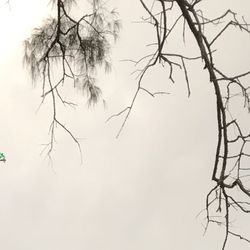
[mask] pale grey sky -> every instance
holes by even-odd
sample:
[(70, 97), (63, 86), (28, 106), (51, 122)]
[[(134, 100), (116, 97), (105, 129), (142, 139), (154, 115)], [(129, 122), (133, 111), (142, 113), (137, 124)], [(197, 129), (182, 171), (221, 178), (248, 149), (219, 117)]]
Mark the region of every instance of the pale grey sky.
[[(155, 90), (167, 91), (172, 93), (154, 99), (143, 93), (139, 95), (134, 109), (122, 134), (118, 140), (114, 138), (122, 122), (122, 116), (105, 124), (107, 117), (129, 105), (136, 84), (135, 77), (131, 73), (134, 69), (132, 65), (119, 60), (126, 59), (137, 59), (148, 50), (144, 46), (153, 40), (151, 30), (144, 26), (132, 22), (138, 20), (144, 13), (138, 1), (111, 0), (109, 4), (115, 6), (120, 13), (123, 26), (121, 36), (113, 51), (113, 71), (108, 75), (100, 74), (99, 82), (108, 105), (105, 110), (101, 104), (89, 109), (79, 93), (68, 95), (80, 104), (76, 110), (67, 109), (60, 111), (61, 118), (76, 135), (80, 137), (83, 150), (84, 163), (80, 166), (77, 148), (67, 134), (57, 130), (57, 143), (53, 157), (53, 170), (40, 154), (42, 148), (41, 144), (48, 142), (48, 129), (50, 122), (51, 109), (50, 102), (45, 103), (37, 113), (41, 92), (39, 87), (33, 88), (27, 73), (22, 67), (22, 42), (50, 11), (47, 1), (41, 0), (12, 0), (10, 13), (7, 7), (0, 10), (1, 39), (0, 44), (0, 109), (1, 115), (0, 150), (6, 154), (7, 163), (0, 168), (0, 248), (6, 250), (83, 250), (164, 250), (220, 250), (223, 238), (223, 229), (212, 225), (203, 238), (202, 216), (196, 219), (196, 215), (205, 207), (205, 197), (212, 185), (211, 178), (217, 134), (216, 130), (214, 90), (208, 81), (207, 76), (198, 63), (190, 66), (192, 87), (192, 95), (188, 100), (185, 82), (181, 73), (177, 74), (176, 83), (171, 85), (164, 71), (155, 68), (145, 79), (145, 84)], [(250, 6), (248, 0), (234, 1), (215, 1), (203, 1), (211, 6), (205, 10), (212, 15), (216, 15), (223, 9), (231, 8), (243, 14), (250, 20)], [(250, 38), (245, 42), (231, 39), (222, 46), (226, 57), (218, 58), (230, 70), (230, 61), (238, 55), (247, 55)], [(249, 249), (249, 245), (234, 239), (229, 241), (228, 250), (242, 250)], [(246, 57), (232, 68), (240, 71), (250, 65), (249, 56)], [(246, 236), (250, 236), (249, 224), (250, 216), (238, 223), (245, 230)], [(231, 58), (228, 53), (236, 50), (236, 45), (240, 52)], [(175, 40), (170, 45), (174, 46)]]

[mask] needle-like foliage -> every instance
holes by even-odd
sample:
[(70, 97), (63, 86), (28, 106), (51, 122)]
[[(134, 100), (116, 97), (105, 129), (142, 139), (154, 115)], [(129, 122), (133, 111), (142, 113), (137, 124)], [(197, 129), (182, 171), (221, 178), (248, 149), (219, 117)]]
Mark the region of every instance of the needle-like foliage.
[[(106, 9), (104, 4), (97, 0), (92, 1), (91, 13), (86, 13), (76, 20), (72, 14), (75, 11), (71, 9), (74, 5), (77, 10), (76, 1), (72, 0), (52, 0), (51, 2), (56, 11), (56, 17), (51, 17), (46, 19), (42, 27), (34, 29), (33, 34), (24, 43), (25, 52), (24, 55), (24, 63), (30, 71), (33, 83), (42, 82), (42, 95), (43, 101), (49, 94), (52, 98), (53, 108), (53, 120), (51, 126), (51, 138), (48, 153), (50, 154), (53, 148), (54, 140), (54, 128), (56, 124), (61, 126), (64, 130), (68, 132), (81, 149), (78, 141), (68, 129), (58, 121), (56, 114), (56, 109), (58, 100), (64, 104), (72, 106), (75, 105), (63, 99), (60, 93), (60, 89), (64, 83), (72, 83), (72, 86), (82, 90), (86, 97), (87, 95), (89, 105), (96, 103), (99, 99), (101, 92), (100, 88), (96, 85), (95, 74), (98, 67), (103, 66), (107, 72), (110, 70), (109, 52), (110, 52), (110, 38), (117, 39), (120, 28), (120, 23), (115, 10), (109, 11)], [(59, 77), (54, 77), (55, 71)]]

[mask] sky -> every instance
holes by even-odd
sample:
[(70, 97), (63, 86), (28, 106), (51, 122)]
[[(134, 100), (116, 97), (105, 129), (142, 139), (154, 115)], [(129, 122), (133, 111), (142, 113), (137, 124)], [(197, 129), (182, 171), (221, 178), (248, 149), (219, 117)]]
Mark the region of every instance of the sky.
[[(138, 23), (139, 18), (145, 14), (138, 1), (113, 0), (108, 3), (119, 11), (123, 26), (119, 40), (113, 46), (112, 59), (113, 65), (111, 74), (99, 74), (98, 83), (103, 91), (103, 97), (108, 104), (105, 108), (101, 103), (89, 109), (80, 93), (72, 91), (67, 96), (79, 104), (75, 110), (67, 108), (60, 110), (60, 118), (80, 140), (83, 152), (83, 164), (80, 164), (80, 158), (75, 143), (62, 131), (56, 130), (57, 143), (53, 155), (53, 166), (46, 159), (46, 155), (42, 154), (43, 144), (48, 142), (48, 130), (51, 120), (51, 104), (49, 100), (38, 110), (41, 99), (41, 86), (39, 82), (33, 86), (27, 72), (22, 66), (23, 42), (30, 34), (33, 28), (39, 26), (52, 10), (47, 1), (41, 0), (12, 0), (10, 9), (4, 5), (0, 10), (1, 39), (0, 44), (0, 110), (1, 114), (0, 151), (5, 153), (8, 162), (0, 165), (0, 248), (7, 250), (56, 250), (78, 250), (82, 249), (95, 250), (153, 250), (183, 250), (220, 250), (223, 238), (224, 229), (211, 224), (207, 234), (203, 236), (204, 215), (196, 216), (205, 206), (205, 196), (213, 185), (211, 179), (217, 135), (216, 124), (214, 91), (200, 63), (189, 64), (192, 94), (189, 99), (183, 75), (176, 71), (176, 81), (173, 85), (167, 77), (166, 71), (157, 67), (145, 76), (144, 85), (154, 91), (165, 91), (172, 94), (152, 98), (144, 93), (139, 95), (129, 119), (120, 137), (115, 139), (124, 117), (118, 117), (106, 123), (108, 117), (128, 106), (136, 89), (135, 67), (124, 59), (138, 59), (148, 51), (147, 44), (153, 41), (153, 31), (149, 26)], [(223, 50), (216, 59), (228, 70), (242, 70), (250, 64), (248, 55), (250, 39), (246, 37), (244, 41), (229, 33), (229, 38), (219, 45)], [(211, 2), (204, 1), (204, 11), (213, 16), (228, 8), (232, 8), (250, 20), (250, 8), (248, 0)], [(250, 237), (249, 225), (250, 217), (245, 217), (235, 224), (235, 230), (243, 230)], [(237, 239), (230, 239), (227, 249), (249, 249), (249, 245)], [(182, 49), (191, 54), (196, 51), (192, 44), (180, 48), (177, 42), (179, 34), (168, 44), (174, 49)], [(244, 116), (247, 127), (250, 119)]]

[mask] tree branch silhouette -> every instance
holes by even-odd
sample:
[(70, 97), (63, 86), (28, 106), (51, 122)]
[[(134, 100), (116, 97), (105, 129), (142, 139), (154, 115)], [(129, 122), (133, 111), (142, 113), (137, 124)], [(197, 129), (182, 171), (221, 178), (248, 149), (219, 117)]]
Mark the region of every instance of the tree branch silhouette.
[[(209, 80), (213, 87), (216, 99), (217, 139), (217, 143), (212, 175), (212, 179), (215, 183), (214, 187), (208, 192), (206, 199), (206, 232), (210, 222), (225, 227), (225, 236), (222, 245), (222, 250), (224, 250), (230, 236), (242, 239), (248, 242), (250, 241), (240, 234), (232, 231), (230, 226), (232, 209), (244, 214), (250, 212), (250, 188), (248, 185), (250, 174), (250, 170), (245, 160), (250, 158), (249, 146), (250, 140), (250, 132), (243, 132), (243, 125), (237, 118), (232, 116), (231, 111), (235, 97), (241, 97), (244, 102), (244, 107), (250, 112), (250, 86), (248, 83), (250, 71), (239, 73), (235, 73), (229, 76), (216, 61), (214, 57), (214, 53), (219, 50), (216, 46), (217, 42), (222, 39), (226, 31), (231, 27), (235, 27), (240, 31), (250, 34), (250, 24), (245, 21), (244, 16), (240, 20), (235, 12), (228, 10), (217, 17), (213, 18), (207, 17), (203, 15), (203, 11), (198, 6), (203, 0), (195, 0), (191, 1), (183, 0), (176, 0), (170, 1), (158, 0), (154, 2), (152, 7), (152, 1), (140, 0), (141, 4), (148, 16), (142, 20), (146, 23), (154, 26), (156, 43), (154, 52), (134, 62), (136, 66), (141, 63), (145, 63), (143, 69), (139, 71), (137, 87), (131, 102), (129, 106), (122, 111), (110, 117), (109, 119), (127, 112), (117, 135), (119, 136), (128, 120), (137, 98), (140, 91), (145, 89), (142, 84), (145, 75), (153, 67), (158, 64), (167, 65), (169, 69), (169, 73), (168, 77), (172, 83), (175, 77), (173, 69), (177, 67), (182, 69), (188, 92), (189, 97), (191, 93), (189, 75), (186, 65), (192, 60), (201, 60), (204, 69), (208, 72)], [(199, 56), (189, 57), (182, 54), (173, 53), (169, 53), (166, 44), (173, 32), (177, 27), (180, 22), (183, 22), (182, 33), (177, 30), (182, 36), (182, 41), (179, 39), (178, 43), (185, 42), (185, 33), (189, 32), (195, 40)], [(206, 36), (205, 29), (208, 25), (220, 28), (218, 33), (212, 36)], [(171, 23), (167, 21), (170, 15), (175, 17), (175, 21)], [(226, 25), (222, 24), (229, 19)], [(234, 129), (234, 133), (230, 132)]]
[(101, 90), (96, 84), (95, 73), (98, 67), (104, 66), (106, 71), (110, 70), (111, 64), (109, 60), (110, 43), (109, 41), (110, 37), (117, 38), (120, 28), (120, 23), (117, 17), (117, 12), (114, 10), (110, 11), (105, 8), (105, 5), (98, 0), (92, 1), (92, 11), (83, 15), (76, 21), (70, 10), (77, 1), (71, 0), (53, 0), (51, 1), (56, 11), (56, 17), (46, 19), (43, 26), (35, 29), (31, 37), (24, 42), (25, 52), (24, 59), (24, 63), (30, 71), (33, 83), (42, 80), (42, 104), (48, 96), (51, 96), (53, 113), (50, 129), (50, 140), (46, 147), (48, 147), (47, 154), (50, 159), (55, 143), (55, 128), (58, 126), (68, 134), (76, 144), (82, 156), (80, 143), (67, 126), (62, 123), (58, 118), (58, 114), (57, 110), (58, 102), (66, 106), (74, 107), (77, 104), (67, 101), (61, 94), (64, 84), (70, 84), (74, 87), (81, 90), (84, 96), (86, 96), (89, 105), (95, 104), (99, 99), (101, 94)]
[[(182, 70), (188, 95), (191, 95), (191, 83), (187, 66), (191, 61), (196, 60), (201, 62), (201, 68), (208, 73), (208, 80), (214, 89), (216, 106), (217, 142), (211, 178), (215, 186), (209, 191), (206, 197), (205, 217), (206, 221), (205, 232), (211, 222), (224, 227), (225, 233), (221, 250), (225, 250), (229, 237), (235, 237), (248, 242), (250, 241), (240, 233), (232, 231), (231, 226), (232, 210), (236, 210), (240, 214), (250, 214), (250, 187), (248, 183), (250, 179), (250, 170), (248, 166), (250, 155), (249, 149), (250, 137), (250, 131), (246, 132), (241, 121), (231, 113), (233, 101), (236, 97), (243, 99), (243, 107), (250, 112), (250, 86), (248, 82), (250, 75), (250, 71), (242, 72), (235, 72), (230, 76), (217, 61), (214, 55), (221, 49), (217, 47), (218, 41), (222, 40), (226, 32), (232, 27), (246, 34), (250, 34), (250, 24), (243, 18), (239, 18), (237, 14), (230, 9), (213, 18), (204, 16), (203, 11), (199, 6), (202, 0), (139, 0), (147, 16), (142, 22), (153, 25), (156, 42), (152, 45), (155, 51), (134, 62), (135, 66), (143, 65), (141, 69), (137, 70), (137, 87), (129, 105), (121, 111), (111, 116), (107, 121), (121, 115), (126, 115), (118, 132), (117, 137), (121, 134), (135, 105), (138, 95), (142, 91), (152, 97), (161, 94), (168, 94), (162, 91), (152, 92), (143, 86), (144, 77), (155, 65), (167, 66), (169, 70), (168, 79), (173, 83), (176, 77), (174, 69), (177, 68)], [(74, 107), (74, 103), (64, 99), (61, 93), (63, 85), (70, 83), (74, 87), (81, 89), (88, 100), (89, 105), (96, 103), (101, 96), (101, 89), (96, 85), (95, 72), (98, 66), (103, 66), (109, 71), (110, 65), (108, 58), (110, 47), (108, 36), (116, 38), (119, 32), (120, 24), (115, 11), (108, 11), (100, 0), (92, 0), (92, 12), (86, 14), (76, 20), (71, 14), (70, 9), (77, 1), (71, 0), (51, 0), (58, 15), (54, 18), (48, 18), (42, 27), (35, 30), (31, 37), (25, 41), (25, 50), (24, 63), (30, 70), (33, 82), (42, 81), (42, 104), (48, 96), (52, 101), (52, 119), (47, 154), (50, 157), (54, 147), (55, 139), (55, 128), (58, 126), (66, 132), (77, 145), (81, 153), (81, 148), (78, 140), (68, 128), (58, 118), (57, 108), (59, 103), (67, 106)], [(181, 53), (172, 53), (166, 45), (176, 29), (180, 34), (179, 43), (185, 43), (186, 32), (192, 36), (196, 45), (196, 56), (188, 56)], [(217, 27), (218, 31), (212, 35), (207, 35), (205, 31), (207, 27)], [(174, 22), (169, 22), (169, 16), (174, 17)], [(182, 29), (178, 30), (180, 24), (182, 24)]]

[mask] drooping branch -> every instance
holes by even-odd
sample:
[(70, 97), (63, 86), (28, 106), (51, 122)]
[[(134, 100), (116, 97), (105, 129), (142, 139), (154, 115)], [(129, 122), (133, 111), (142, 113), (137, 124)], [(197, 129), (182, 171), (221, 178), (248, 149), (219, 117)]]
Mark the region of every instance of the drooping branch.
[[(148, 16), (142, 21), (152, 24), (155, 30), (155, 44), (154, 52), (134, 62), (136, 66), (141, 63), (145, 62), (144, 66), (139, 72), (137, 89), (133, 97), (130, 105), (125, 109), (110, 118), (121, 115), (127, 112), (117, 136), (119, 136), (124, 128), (138, 95), (141, 90), (150, 94), (142, 85), (145, 74), (156, 64), (168, 65), (169, 71), (169, 79), (173, 82), (175, 77), (173, 68), (177, 67), (182, 69), (189, 96), (191, 93), (189, 74), (186, 65), (192, 60), (202, 60), (202, 68), (208, 72), (210, 81), (214, 90), (216, 103), (217, 137), (217, 144), (212, 175), (212, 179), (216, 184), (214, 188), (208, 193), (206, 201), (206, 213), (207, 227), (212, 222), (225, 227), (225, 235), (222, 246), (222, 250), (226, 248), (227, 240), (232, 236), (249, 241), (240, 234), (232, 231), (230, 227), (232, 209), (239, 208), (239, 213), (249, 213), (250, 209), (249, 205), (250, 189), (247, 184), (250, 174), (250, 169), (246, 164), (246, 160), (250, 160), (249, 144), (250, 142), (250, 130), (246, 134), (243, 129), (244, 125), (236, 118), (230, 112), (234, 97), (242, 97), (244, 102), (244, 106), (250, 112), (250, 88), (248, 82), (250, 75), (250, 71), (242, 72), (236, 72), (229, 77), (215, 59), (214, 53), (221, 49), (216, 47), (217, 41), (223, 38), (226, 31), (233, 26), (243, 32), (250, 34), (250, 26), (243, 17), (240, 22), (236, 13), (230, 10), (226, 11), (216, 18), (204, 17), (203, 11), (197, 7), (202, 0), (186, 1), (188, 0), (176, 0), (170, 1), (158, 0), (152, 9), (146, 0), (140, 0), (141, 4)], [(195, 39), (198, 56), (188, 56), (177, 53), (170, 52), (166, 44), (174, 30), (183, 36), (183, 40), (179, 39), (178, 43), (185, 42), (185, 33), (189, 32)], [(204, 29), (209, 25), (215, 26), (221, 30), (214, 35), (207, 36)], [(175, 20), (172, 24), (168, 22), (168, 15), (175, 15)], [(182, 32), (176, 25), (183, 20)], [(227, 18), (232, 18), (225, 26), (222, 22)], [(235, 194), (238, 189), (239, 196), (244, 196), (246, 200), (242, 200)], [(179, 12), (173, 11), (174, 6), (179, 8)]]
[(68, 128), (58, 119), (57, 110), (58, 103), (72, 107), (77, 105), (65, 99), (61, 93), (64, 84), (69, 84), (81, 90), (88, 100), (88, 104), (91, 105), (97, 102), (101, 94), (101, 90), (96, 84), (95, 73), (98, 67), (104, 66), (106, 70), (110, 69), (109, 55), (110, 47), (109, 37), (117, 38), (120, 28), (120, 23), (117, 17), (117, 13), (115, 10), (109, 11), (105, 9), (105, 6), (96, 0), (92, 1), (92, 12), (84, 14), (77, 21), (72, 14), (70, 8), (77, 2), (73, 0), (62, 1), (64, 0), (53, 0), (52, 3), (56, 11), (56, 17), (45, 20), (44, 25), (40, 28), (35, 29), (31, 37), (24, 42), (25, 47), (24, 64), (29, 68), (33, 82), (42, 81), (42, 104), (49, 95), (52, 101), (52, 110), (53, 108), (52, 122), (50, 128), (50, 139), (48, 153), (49, 158), (54, 146), (55, 128), (57, 124), (70, 136), (77, 145), (81, 154), (80, 143)]

